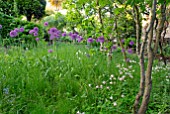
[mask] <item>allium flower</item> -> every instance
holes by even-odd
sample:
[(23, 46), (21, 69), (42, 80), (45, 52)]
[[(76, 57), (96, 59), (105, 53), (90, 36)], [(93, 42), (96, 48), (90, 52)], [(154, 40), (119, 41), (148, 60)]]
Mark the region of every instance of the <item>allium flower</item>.
[(135, 42), (131, 41), (128, 43), (132, 46), (135, 44), (133, 43)]
[(134, 53), (133, 52), (133, 50), (131, 48), (126, 51), (130, 54)]
[(90, 43), (91, 43), (95, 40), (92, 38), (88, 38), (87, 42)]
[(34, 32), (34, 36), (38, 36), (38, 33), (36, 32)]
[(54, 35), (50, 35), (50, 40), (52, 40), (56, 37)]
[(98, 38), (97, 41), (98, 42), (103, 43), (105, 41), (103, 36), (102, 36)]
[(67, 36), (66, 32), (62, 33), (63, 38), (64, 37)]
[(71, 31), (69, 34), (70, 38), (71, 37), (73, 33)]
[(49, 33), (52, 34), (56, 33), (57, 31), (58, 30), (54, 27), (52, 28), (50, 28)]
[(48, 26), (48, 22), (44, 22), (44, 26)]
[(36, 32), (38, 32), (39, 28), (38, 30), (38, 27), (34, 27), (33, 30)]
[(34, 30), (30, 30), (29, 33), (29, 34), (33, 34), (35, 31)]
[(124, 43), (124, 39), (122, 39), (121, 42)]
[(17, 36), (17, 32), (13, 30), (10, 32), (10, 37), (16, 37)]
[(39, 41), (39, 38), (34, 39), (37, 41)]
[(77, 38), (77, 42), (81, 42), (83, 39), (81, 36)]
[(23, 32), (24, 30), (24, 28), (22, 26), (19, 30), (19, 32)]
[(113, 50), (114, 50), (118, 47), (115, 45), (114, 45), (110, 48)]
[(16, 28), (13, 30), (18, 33), (20, 31), (18, 30), (20, 29)]
[(72, 40), (75, 40), (77, 38), (77, 34), (72, 34), (71, 37)]
[(54, 51), (51, 49), (49, 49), (48, 52), (51, 53)]
[(2, 25), (0, 23), (0, 29), (2, 29)]

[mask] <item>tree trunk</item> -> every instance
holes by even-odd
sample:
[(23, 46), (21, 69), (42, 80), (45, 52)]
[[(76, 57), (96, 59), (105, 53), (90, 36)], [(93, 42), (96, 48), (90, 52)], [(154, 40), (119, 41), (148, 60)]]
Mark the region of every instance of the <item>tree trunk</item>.
[[(156, 8), (157, 0), (153, 0), (151, 14), (150, 12), (151, 18), (151, 19), (149, 27), (147, 31), (149, 33), (148, 46), (147, 44), (148, 58), (147, 67), (145, 75), (146, 76), (145, 79), (145, 87), (142, 101), (141, 105), (138, 111), (138, 114), (145, 114), (147, 109), (150, 97), (151, 90), (152, 86), (151, 73), (152, 75), (152, 67), (154, 58), (153, 55), (153, 51), (151, 47), (153, 36), (153, 29), (154, 23), (156, 16)], [(147, 40), (147, 35), (146, 38)]]
[(32, 15), (30, 14), (31, 15), (26, 15), (27, 21), (31, 21)]
[(136, 54), (139, 55), (140, 53), (140, 45), (141, 33), (142, 29), (140, 17), (139, 9), (137, 5), (134, 5), (134, 9), (133, 7), (134, 11), (134, 19), (136, 26)]

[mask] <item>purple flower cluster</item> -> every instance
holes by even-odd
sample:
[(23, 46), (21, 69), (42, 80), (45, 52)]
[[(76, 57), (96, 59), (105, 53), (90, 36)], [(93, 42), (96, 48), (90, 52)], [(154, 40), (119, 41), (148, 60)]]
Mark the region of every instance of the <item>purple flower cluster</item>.
[(104, 43), (105, 40), (103, 36), (101, 36), (95, 41), (97, 42)]
[(135, 42), (131, 41), (130, 40), (129, 45), (133, 46), (135, 44), (133, 43)]
[(48, 22), (44, 22), (44, 26), (48, 26)]
[(19, 28), (15, 28), (15, 29), (10, 31), (10, 37), (16, 37), (17, 36), (19, 32), (23, 32), (24, 30), (24, 28), (22, 26), (21, 28), (17, 29)]
[(78, 34), (80, 33), (77, 32), (73, 33), (71, 32), (68, 34), (72, 40), (75, 40), (80, 43), (83, 39), (83, 37)]
[(38, 36), (38, 34), (39, 28), (37, 27), (35, 27), (29, 31), (29, 34), (33, 34), (34, 36)]
[(94, 39), (92, 38), (88, 38), (87, 42), (89, 43), (93, 43), (94, 41)]
[(59, 37), (60, 39), (61, 31), (54, 27), (52, 28), (50, 28), (48, 32), (49, 35), (50, 33), (50, 40), (52, 40), (56, 38), (58, 39)]
[(133, 52), (133, 50), (131, 48), (126, 51), (130, 54), (134, 53)]

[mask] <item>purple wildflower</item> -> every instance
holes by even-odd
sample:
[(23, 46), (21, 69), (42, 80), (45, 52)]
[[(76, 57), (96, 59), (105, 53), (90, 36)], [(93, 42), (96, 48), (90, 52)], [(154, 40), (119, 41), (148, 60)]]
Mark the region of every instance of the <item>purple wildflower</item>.
[(35, 38), (35, 39), (38, 43), (39, 39), (39, 38)]
[(24, 28), (22, 26), (19, 30), (19, 32), (23, 32), (24, 30)]
[(57, 30), (54, 26), (53, 28), (51, 28), (50, 27), (49, 34), (53, 34), (57, 32)]
[(81, 42), (83, 40), (82, 36), (80, 36), (77, 38), (77, 42)]
[(63, 38), (64, 37), (67, 36), (66, 32), (62, 33)]
[(44, 26), (48, 26), (48, 22), (44, 22)]
[(34, 36), (38, 36), (38, 33), (36, 32), (34, 32)]
[(87, 42), (90, 43), (91, 43), (95, 40), (92, 38), (88, 38)]
[(49, 49), (48, 52), (51, 53), (54, 51), (51, 49)]
[(38, 30), (38, 27), (34, 27), (33, 30), (36, 32), (38, 32), (39, 28)]
[(20, 29), (16, 28), (13, 30), (18, 33), (20, 31), (18, 30)]
[(77, 38), (77, 34), (72, 34), (71, 37), (72, 40), (75, 40)]
[(71, 31), (69, 34), (70, 38), (71, 37), (73, 33)]
[(124, 39), (122, 39), (121, 42), (124, 43)]
[(13, 30), (10, 32), (10, 37), (16, 37), (17, 36), (17, 32)]
[(132, 46), (135, 44), (133, 43), (135, 42), (131, 41), (128, 43)]
[(30, 30), (29, 33), (29, 34), (33, 34), (35, 31), (34, 30)]
[(114, 45), (110, 48), (113, 50), (114, 50), (118, 47), (115, 45)]
[(98, 42), (103, 43), (105, 41), (103, 36), (102, 36), (98, 38), (97, 41)]
[(2, 29), (2, 25), (0, 23), (0, 29)]
[(56, 37), (54, 35), (50, 35), (50, 40), (52, 40)]
[(126, 51), (130, 54), (134, 53), (133, 52), (133, 50), (131, 48)]

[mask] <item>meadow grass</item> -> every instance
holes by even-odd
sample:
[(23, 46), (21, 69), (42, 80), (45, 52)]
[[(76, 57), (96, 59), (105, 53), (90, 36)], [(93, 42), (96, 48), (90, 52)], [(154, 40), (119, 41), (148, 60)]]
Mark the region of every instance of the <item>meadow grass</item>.
[[(135, 96), (138, 90), (140, 77), (138, 60), (135, 55), (128, 55), (131, 60), (128, 67), (124, 62), (122, 54), (117, 51), (113, 52), (113, 59), (109, 67), (107, 64), (107, 58), (105, 54), (94, 49), (89, 49), (89, 46), (75, 44), (59, 43), (57, 45), (49, 46), (45, 43), (41, 41), (36, 48), (25, 50), (20, 47), (11, 47), (11, 49), (6, 50), (3, 48), (0, 49), (0, 99), (0, 113), (5, 114), (73, 114), (86, 112), (85, 114), (131, 114)], [(149, 114), (166, 114), (170, 113), (170, 94), (170, 66), (163, 67), (165, 66), (155, 63), (153, 70), (153, 88), (149, 108), (147, 112)], [(49, 53), (47, 50), (53, 50)]]

